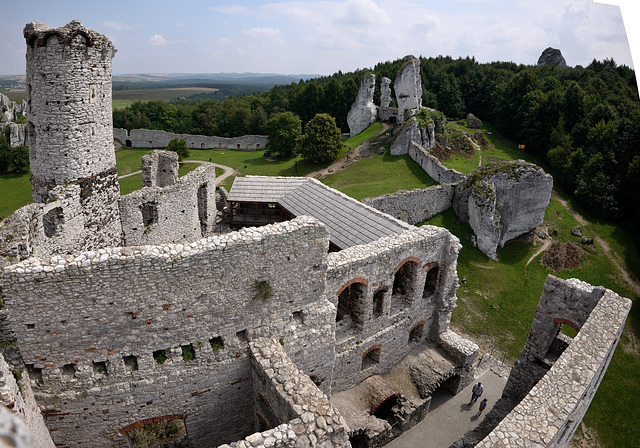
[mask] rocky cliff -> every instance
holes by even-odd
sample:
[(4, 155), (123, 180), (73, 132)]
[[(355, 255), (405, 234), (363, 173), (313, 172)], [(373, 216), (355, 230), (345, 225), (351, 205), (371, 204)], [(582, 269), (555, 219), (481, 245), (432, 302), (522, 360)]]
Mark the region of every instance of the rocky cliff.
[(554, 65), (563, 67), (567, 65), (565, 60), (560, 50), (549, 47), (545, 49), (539, 58), (537, 64), (538, 66), (547, 65)]
[(508, 241), (542, 224), (546, 208), (549, 204), (553, 182), (552, 176), (533, 164), (519, 160), (501, 163), (489, 163), (474, 170), (458, 187), (453, 204), (454, 210), (461, 220), (469, 222), (476, 235), (478, 248), (489, 257), (497, 259), (497, 248), (503, 246)]
[(377, 119), (377, 108), (373, 102), (375, 83), (375, 74), (366, 74), (361, 84), (358, 95), (347, 116), (347, 120), (350, 130), (350, 135), (354, 136), (366, 129)]
[(413, 109), (417, 109), (422, 107), (422, 85), (420, 73), (420, 61), (412, 55), (405, 57), (405, 62), (403, 66), (400, 70), (395, 80), (394, 85), (398, 106), (398, 123), (404, 123), (406, 111)]

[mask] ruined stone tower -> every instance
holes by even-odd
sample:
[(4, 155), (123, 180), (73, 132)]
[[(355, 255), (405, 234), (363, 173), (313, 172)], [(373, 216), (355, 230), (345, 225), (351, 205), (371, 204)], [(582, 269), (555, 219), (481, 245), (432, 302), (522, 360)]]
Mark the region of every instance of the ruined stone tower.
[(104, 36), (86, 28), (78, 21), (73, 21), (61, 28), (51, 28), (41, 23), (30, 23), (25, 26), (24, 35), (27, 42), (26, 66), (28, 115), (32, 193), (34, 202), (45, 203), (63, 194), (67, 197), (79, 195), (78, 207), (74, 213), (65, 211), (51, 217), (50, 232), (67, 227), (63, 225), (73, 220), (78, 244), (82, 249), (103, 245), (118, 244), (121, 232), (118, 208), (119, 188), (113, 142), (111, 78), (112, 59), (116, 51), (111, 42)]

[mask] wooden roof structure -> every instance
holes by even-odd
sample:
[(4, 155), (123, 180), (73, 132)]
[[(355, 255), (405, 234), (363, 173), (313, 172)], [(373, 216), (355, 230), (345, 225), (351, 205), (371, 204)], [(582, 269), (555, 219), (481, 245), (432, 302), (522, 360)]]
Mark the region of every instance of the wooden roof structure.
[(313, 216), (325, 224), (329, 232), (331, 242), (341, 250), (357, 245), (370, 243), (382, 237), (398, 234), (413, 227), (369, 207), (325, 185), (313, 178), (291, 177), (246, 176), (236, 178), (226, 200), (232, 203), (276, 203), (295, 217), (303, 215)]

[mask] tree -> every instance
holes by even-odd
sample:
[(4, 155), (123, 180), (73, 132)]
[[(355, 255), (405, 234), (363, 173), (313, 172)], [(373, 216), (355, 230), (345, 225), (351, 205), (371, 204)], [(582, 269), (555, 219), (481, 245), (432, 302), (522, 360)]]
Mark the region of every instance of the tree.
[(333, 161), (337, 156), (342, 146), (340, 135), (340, 130), (337, 126), (334, 118), (327, 114), (316, 114), (307, 124), (305, 128), (305, 133), (298, 140), (298, 150), (302, 157), (316, 163), (324, 163)]
[(180, 161), (181, 161), (185, 158), (189, 157), (190, 152), (185, 140), (176, 138), (169, 141), (168, 145), (166, 149), (169, 151), (173, 151), (177, 153)]
[(296, 142), (302, 133), (302, 123), (300, 118), (292, 112), (284, 112), (276, 115), (267, 122), (265, 127), (268, 137), (266, 148), (273, 153), (278, 153), (282, 158), (290, 157), (294, 154), (296, 147)]
[(21, 174), (28, 173), (30, 169), (29, 162), (29, 151), (28, 147), (24, 146), (11, 147), (8, 141), (4, 136), (0, 136), (0, 174)]

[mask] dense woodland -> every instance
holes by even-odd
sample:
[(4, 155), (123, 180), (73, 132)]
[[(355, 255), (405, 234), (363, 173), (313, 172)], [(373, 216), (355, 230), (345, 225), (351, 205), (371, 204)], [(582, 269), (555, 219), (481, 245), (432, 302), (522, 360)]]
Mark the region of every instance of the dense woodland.
[[(423, 86), (423, 105), (442, 110), (450, 120), (463, 117), (470, 112), (491, 123), (509, 138), (522, 144), (550, 170), (556, 182), (572, 195), (594, 216), (632, 223), (634, 230), (640, 230), (640, 210), (634, 196), (640, 189), (640, 102), (633, 70), (625, 66), (617, 66), (613, 60), (594, 61), (586, 67), (525, 66), (507, 62), (479, 63), (472, 58), (420, 58)], [(290, 111), (298, 115), (305, 125), (317, 113), (329, 113), (343, 132), (348, 132), (346, 117), (365, 73), (375, 73), (378, 85), (382, 75), (394, 80), (403, 60), (378, 64), (372, 69), (336, 74), (273, 88), (266, 92), (228, 98), (222, 101), (198, 98), (188, 99), (172, 104), (160, 101), (138, 103), (114, 111), (114, 127), (161, 129), (170, 132), (225, 136), (265, 133), (265, 122), (279, 112)], [(378, 105), (379, 85), (375, 93)]]

